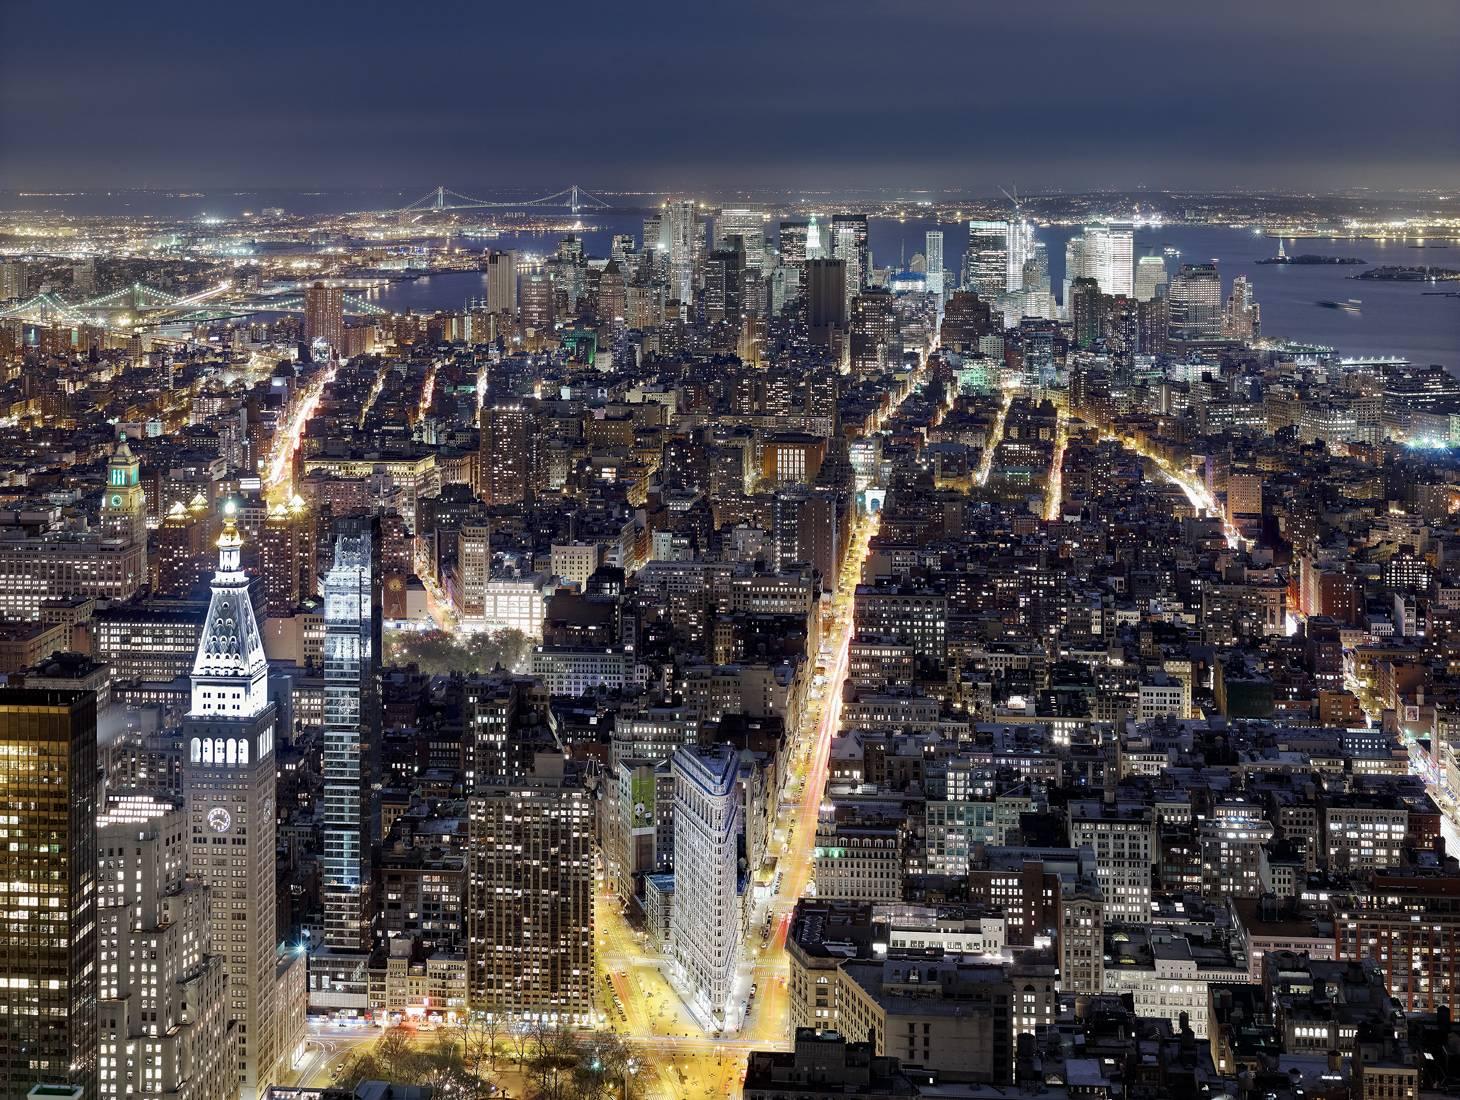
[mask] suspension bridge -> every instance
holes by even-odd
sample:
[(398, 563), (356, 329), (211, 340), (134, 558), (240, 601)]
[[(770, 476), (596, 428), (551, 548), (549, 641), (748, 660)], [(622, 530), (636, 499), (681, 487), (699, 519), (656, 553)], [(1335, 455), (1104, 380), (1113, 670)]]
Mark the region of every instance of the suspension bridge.
[(80, 312), (77, 306), (66, 302), (51, 292), (36, 294), (31, 298), (0, 311), (0, 318), (15, 319), (44, 324), (59, 323), (77, 324), (91, 323), (90, 318)]
[(574, 184), (556, 193), (528, 200), (508, 201), (489, 201), (468, 196), (442, 186), (437, 187), (412, 203), (398, 209), (381, 212), (404, 217), (414, 214), (460, 210), (489, 209), (565, 209), (575, 215), (586, 209), (603, 210), (612, 208), (609, 203)]
[(157, 322), (169, 315), (184, 314), (217, 298), (232, 289), (231, 283), (222, 283), (190, 295), (178, 295), (138, 282), (100, 296), (73, 302), (67, 301), (52, 292), (41, 293), (0, 311), (0, 317), (46, 324), (85, 324), (99, 327), (136, 329)]
[(135, 282), (130, 285), (104, 295), (75, 303), (73, 308), (79, 311), (93, 311), (110, 312), (119, 311), (144, 312), (194, 304), (215, 296), (230, 288), (232, 284), (224, 283), (190, 296), (176, 295), (139, 282)]

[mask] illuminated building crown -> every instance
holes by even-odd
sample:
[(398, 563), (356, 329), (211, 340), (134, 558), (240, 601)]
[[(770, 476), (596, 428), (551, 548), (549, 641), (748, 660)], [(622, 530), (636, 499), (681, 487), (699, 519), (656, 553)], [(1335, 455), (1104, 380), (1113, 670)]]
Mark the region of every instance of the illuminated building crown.
[(242, 540), (235, 521), (236, 506), (231, 503), (225, 509), (225, 527), (217, 542), (220, 560), (212, 584), (210, 602), (193, 668), (191, 716), (250, 717), (259, 714), (267, 705), (267, 662), (241, 559)]

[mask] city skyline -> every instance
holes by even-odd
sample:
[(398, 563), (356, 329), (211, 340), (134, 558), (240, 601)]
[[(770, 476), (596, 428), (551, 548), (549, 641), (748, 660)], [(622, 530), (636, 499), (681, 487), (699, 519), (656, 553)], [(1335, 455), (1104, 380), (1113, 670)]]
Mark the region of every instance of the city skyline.
[[(1078, 228), (1035, 219), (1013, 194), (980, 217), (913, 215), (915, 253), (885, 264), (873, 245), (902, 213), (679, 201), (605, 214), (590, 236), (574, 211), (262, 212), (194, 221), (48, 213), (29, 220), (1, 267), (6, 459), (2, 719), (18, 762), (35, 747), (25, 708), (36, 701), (86, 705), (76, 747), (96, 750), (95, 819), (73, 825), (105, 879), (97, 1028), (50, 1035), (75, 1052), (43, 1085), (111, 1095), (160, 1096), (169, 1080), (203, 1100), (284, 1100), (319, 1082), (442, 1080), (480, 1100), (505, 1079), (536, 1100), (564, 1095), (532, 1078), (569, 1063), (594, 1097), (611, 1076), (627, 1099), (772, 1095), (778, 1076), (870, 1059), (895, 1095), (966, 1096), (1031, 1080), (1026, 1045), (1090, 1039), (1115, 1016), (1174, 1045), (1230, 1038), (1241, 1014), (1215, 995), (1283, 997), (1341, 980), (1387, 1036), (1378, 1065), (1339, 1028), (1322, 1032), (1355, 1093), (1437, 1079), (1402, 1036), (1460, 989), (1451, 924), (1399, 924), (1382, 899), (1416, 873), (1440, 878), (1414, 904), (1439, 914), (1460, 884), (1460, 769), (1448, 666), (1460, 622), (1460, 383), (1439, 364), (1304, 343), (1294, 288), (1354, 296), (1301, 303), (1343, 337), (1454, 351), (1442, 319), (1460, 272), (1427, 260), (1459, 239), (1460, 220), (1440, 211), (1398, 221), (1381, 207), (1335, 235), (1331, 203), (1292, 203), (1264, 230), (1261, 202), (1207, 195), (1162, 218), (1071, 201)], [(1220, 1045), (1203, 1060), (1163, 1063), (1169, 1092), (1225, 1086), (1236, 1073)], [(1267, 930), (1277, 906), (1329, 924), (1291, 961)], [(166, 973), (118, 963), (165, 933), (170, 912), (189, 915)], [(1154, 229), (1239, 248), (1233, 268), (1140, 236)], [(1362, 936), (1401, 933), (1430, 961), (1417, 978)], [(37, 967), (12, 951), (4, 988), (30, 990)], [(428, 313), (392, 307), (413, 283), (438, 302)], [(190, 999), (149, 1008), (164, 976)], [(35, 829), (45, 807), (22, 805), (11, 824)]]
[[(1183, 7), (1141, 1), (1110, 6), (862, 3), (740, 6), (735, 17), (700, 25), (659, 2), (623, 9), (572, 3), (548, 27), (532, 9), (456, 5), (436, 10), (451, 34), (426, 47), (430, 63), (380, 53), (382, 31), (405, 14), (393, 3), (350, 7), (255, 5), (246, 16), (155, 2), (142, 13), (109, 5), (12, 4), (3, 18), (11, 37), (29, 44), (0, 77), (0, 143), (26, 153), (0, 166), (0, 186), (15, 188), (404, 186), (418, 179), (411, 162), (428, 157), (444, 176), (516, 187), (575, 176), (589, 163), (599, 185), (638, 188), (886, 186), (951, 187), (997, 179), (1071, 188), (1206, 187), (1446, 188), (1456, 186), (1459, 12), (1444, 0), (1408, 0), (1382, 9), (1358, 2)], [(105, 58), (105, 64), (56, 80), (68, 56)], [(719, 62), (735, 71), (736, 92), (710, 77)], [(401, 155), (382, 158), (373, 146), (382, 137)], [(114, 112), (98, 123), (100, 100)]]

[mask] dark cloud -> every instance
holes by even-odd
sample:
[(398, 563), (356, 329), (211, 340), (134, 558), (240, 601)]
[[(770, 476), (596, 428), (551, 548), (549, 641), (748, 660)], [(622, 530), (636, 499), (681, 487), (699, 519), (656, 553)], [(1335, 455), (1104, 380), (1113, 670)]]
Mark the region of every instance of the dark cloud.
[(561, 184), (649, 187), (866, 184), (985, 189), (1014, 178), (1031, 188), (1123, 186), (1448, 186), (1460, 183), (1460, 5), (1451, 0), (1212, 0), (1199, 4), (1057, 0), (987, 3), (974, 0), (795, 0), (735, 3), (343, 3), (48, 2), (0, 4), (7, 58), (0, 70), (0, 186), (415, 186), (441, 179), (462, 186)]

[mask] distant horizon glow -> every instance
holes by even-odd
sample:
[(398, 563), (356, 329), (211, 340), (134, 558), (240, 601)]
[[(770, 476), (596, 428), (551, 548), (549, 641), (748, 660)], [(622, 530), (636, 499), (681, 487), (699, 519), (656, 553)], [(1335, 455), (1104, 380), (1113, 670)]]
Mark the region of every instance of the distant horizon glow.
[[(8, 6), (4, 23), (12, 41), (25, 42), (0, 75), (0, 188), (55, 194), (90, 188), (404, 187), (423, 178), (501, 186), (566, 185), (589, 175), (602, 185), (672, 191), (719, 188), (863, 186), (994, 193), (1002, 185), (1044, 189), (1459, 188), (1460, 8), (1447, 0), (1415, 0), (1382, 8), (1360, 0), (1174, 7), (1151, 0), (1092, 6), (1037, 0), (1021, 5), (809, 0), (791, 7), (744, 0), (733, 19), (700, 20), (664, 0), (647, 0), (628, 9), (567, 0), (547, 23), (535, 8), (447, 3), (450, 39), (426, 38), (415, 8), (373, 0), (341, 9), (258, 0), (243, 11), (156, 0), (145, 12), (89, 0), (62, 6), (21, 1)], [(102, 104), (113, 125), (96, 125)]]

